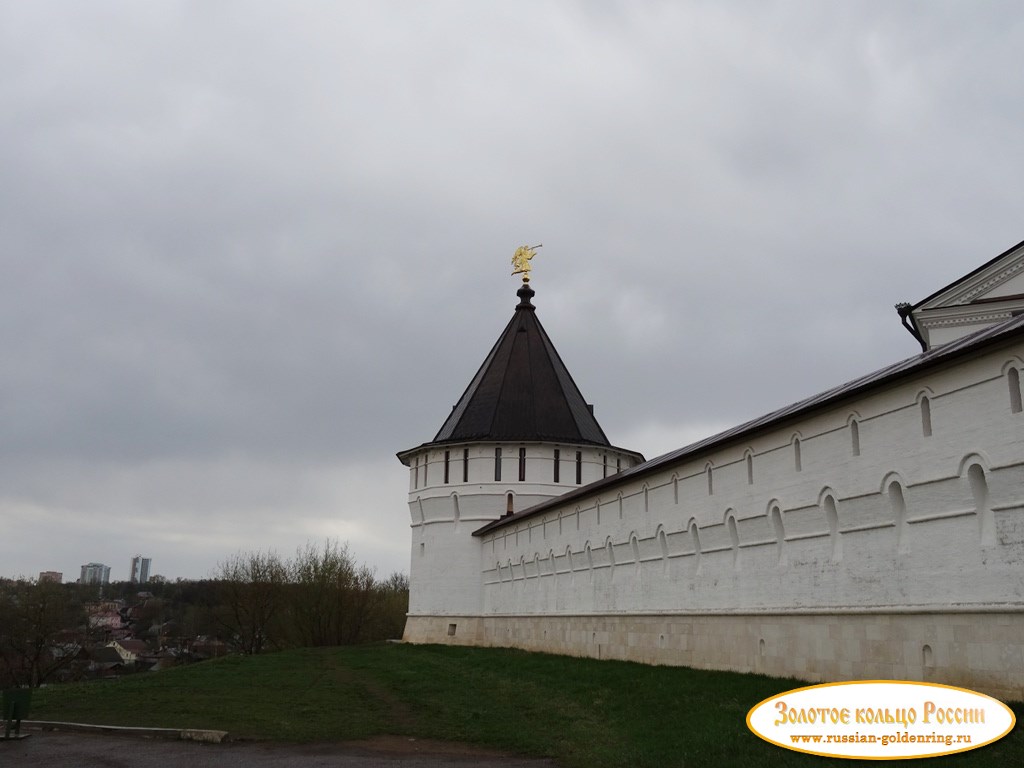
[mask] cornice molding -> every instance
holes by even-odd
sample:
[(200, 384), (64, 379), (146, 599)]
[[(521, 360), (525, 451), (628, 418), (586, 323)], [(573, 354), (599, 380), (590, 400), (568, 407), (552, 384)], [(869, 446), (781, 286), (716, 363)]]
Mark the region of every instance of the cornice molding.
[(969, 290), (959, 298), (958, 303), (962, 304), (967, 303), (975, 299), (978, 295), (986, 292), (995, 286), (1008, 280), (1024, 269), (1024, 261), (1019, 254), (1015, 254), (1012, 258), (1017, 259), (1015, 263), (1010, 264), (988, 279)]
[(918, 316), (924, 313), (969, 303), (1001, 284), (1017, 276), (1024, 268), (1024, 247), (1019, 247), (1011, 252), (1005, 254), (994, 263), (990, 264), (979, 272), (965, 277), (949, 286), (940, 293), (918, 307), (914, 314)]
[(1007, 320), (1012, 317), (1012, 313), (1006, 309), (1002, 311), (980, 314), (969, 314), (951, 313), (944, 316), (924, 316), (918, 319), (919, 324), (927, 328), (980, 324), (993, 324)]

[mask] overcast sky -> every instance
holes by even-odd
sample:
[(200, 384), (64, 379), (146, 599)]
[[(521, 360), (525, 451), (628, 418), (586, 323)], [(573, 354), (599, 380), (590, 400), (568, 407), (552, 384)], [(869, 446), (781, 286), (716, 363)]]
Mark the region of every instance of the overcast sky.
[(533, 264), (538, 314), (612, 442), (652, 457), (918, 352), (892, 305), (917, 301), (1024, 239), (1024, 71), (1020, 57), (1024, 12), (1016, 2), (336, 2), (0, 2), (0, 576), (60, 570), (72, 581), (86, 561), (106, 562), (114, 579), (127, 579), (130, 557), (141, 552), (166, 577), (204, 577), (235, 551), (273, 548), (287, 557), (307, 541), (338, 537), (381, 575), (408, 568), (407, 474), (393, 454), (431, 439), (512, 314), (518, 278), (509, 276), (512, 250), (525, 243), (544, 243)]

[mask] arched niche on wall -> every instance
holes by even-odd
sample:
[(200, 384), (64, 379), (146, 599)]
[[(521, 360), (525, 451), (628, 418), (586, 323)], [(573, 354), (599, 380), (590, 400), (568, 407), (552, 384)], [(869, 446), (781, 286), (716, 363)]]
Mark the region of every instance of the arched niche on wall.
[(631, 532), (628, 538), (631, 553), (637, 574), (639, 575), (641, 566), (641, 562), (638, 538), (636, 532)]
[(658, 546), (659, 553), (662, 561), (663, 572), (667, 574), (669, 563), (669, 554), (667, 536), (663, 525), (659, 524), (656, 529), (655, 536)]
[(979, 539), (981, 546), (994, 546), (997, 542), (997, 536), (994, 512), (990, 496), (987, 468), (989, 464), (988, 460), (979, 454), (973, 453), (965, 457), (960, 463), (960, 477), (965, 477), (969, 486), (974, 507), (978, 522)]
[(662, 558), (667, 560), (669, 554), (668, 547), (667, 536), (663, 525), (659, 524), (655, 531), (655, 538), (658, 542), (659, 552)]
[(890, 506), (891, 517), (895, 530), (897, 553), (904, 554), (910, 551), (909, 529), (906, 496), (906, 484), (900, 474), (895, 472), (890, 472), (883, 480), (881, 491), (887, 498)]
[(732, 562), (734, 569), (740, 568), (740, 541), (735, 510), (730, 508), (726, 510), (724, 517), (724, 523), (728, 532), (732, 557)]
[(775, 537), (777, 546), (777, 562), (781, 565), (785, 564), (786, 560), (786, 541), (784, 520), (781, 503), (776, 499), (769, 502), (767, 510), (767, 516)]
[(819, 495), (819, 505), (829, 532), (830, 545), (830, 559), (834, 562), (840, 562), (842, 558), (842, 535), (839, 520), (839, 515), (835, 492), (831, 488), (825, 487)]
[(1021, 378), (1021, 371), (1024, 366), (1024, 360), (1015, 356), (1005, 362), (1002, 367), (1002, 372), (1006, 382), (1010, 410), (1011, 414), (1016, 414), (1024, 412), (1024, 400), (1022, 400)]
[(699, 571), (701, 567), (702, 551), (700, 538), (699, 527), (695, 519), (691, 518), (686, 526), (690, 536), (692, 552), (695, 559), (695, 568)]
[(861, 455), (861, 432), (860, 428), (861, 418), (859, 413), (855, 411), (847, 418), (847, 425), (850, 433), (851, 451), (851, 455), (856, 457)]
[(920, 413), (922, 437), (931, 437), (933, 433), (932, 404), (934, 398), (934, 394), (929, 388), (925, 388), (917, 394), (916, 400)]
[(1010, 366), (1006, 372), (1010, 407), (1011, 413), (1021, 413), (1024, 408), (1024, 402), (1022, 402), (1022, 396), (1019, 367), (1014, 366)]

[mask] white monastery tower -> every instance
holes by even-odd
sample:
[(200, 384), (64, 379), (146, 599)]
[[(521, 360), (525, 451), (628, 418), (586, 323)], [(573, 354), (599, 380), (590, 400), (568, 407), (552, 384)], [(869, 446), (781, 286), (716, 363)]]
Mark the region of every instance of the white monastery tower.
[(537, 317), (527, 276), (517, 294), (520, 300), (511, 319), (432, 441), (398, 454), (400, 461), (410, 469), (409, 498), (412, 532), (409, 617), (478, 615), (483, 609), (479, 584), (482, 567), (480, 542), (472, 533), (482, 526), (643, 462), (642, 454), (612, 446)]

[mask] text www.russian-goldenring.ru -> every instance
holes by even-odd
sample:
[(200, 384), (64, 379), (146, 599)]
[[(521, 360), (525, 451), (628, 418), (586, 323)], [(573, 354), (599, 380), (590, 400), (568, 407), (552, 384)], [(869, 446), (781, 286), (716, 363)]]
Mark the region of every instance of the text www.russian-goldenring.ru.
[(844, 734), (790, 735), (791, 743), (798, 744), (878, 744), (884, 747), (893, 744), (913, 743), (926, 744), (931, 743), (949, 746), (956, 744), (971, 744), (971, 738), (970, 734), (911, 734), (907, 731), (900, 733), (878, 735), (874, 734)]

